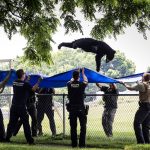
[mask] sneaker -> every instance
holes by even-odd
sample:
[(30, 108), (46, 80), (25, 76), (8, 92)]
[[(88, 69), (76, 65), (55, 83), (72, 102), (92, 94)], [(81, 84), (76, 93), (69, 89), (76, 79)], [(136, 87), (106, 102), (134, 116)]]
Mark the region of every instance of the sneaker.
[(72, 148), (77, 148), (77, 145), (72, 145)]
[(32, 145), (37, 145), (33, 142), (30, 142), (27, 144)]
[(34, 139), (33, 141), (28, 142), (29, 145), (35, 145)]
[(5, 138), (1, 138), (0, 141), (1, 142), (5, 142)]
[(85, 148), (85, 145), (79, 145), (79, 148)]
[(72, 148), (76, 148), (77, 147), (77, 143), (72, 143)]
[(7, 137), (4, 141), (4, 142), (9, 143), (11, 142), (9, 138), (8, 140)]

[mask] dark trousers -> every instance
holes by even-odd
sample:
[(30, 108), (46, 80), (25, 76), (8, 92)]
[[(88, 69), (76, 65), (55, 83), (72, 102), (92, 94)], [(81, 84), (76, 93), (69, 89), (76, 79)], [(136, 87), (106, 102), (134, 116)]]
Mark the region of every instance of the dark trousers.
[(0, 141), (3, 141), (5, 137), (5, 130), (3, 120), (3, 115), (1, 109), (0, 110)]
[(77, 118), (79, 118), (80, 126), (80, 134), (79, 143), (79, 147), (85, 147), (86, 130), (87, 117), (84, 110), (80, 111), (70, 111), (69, 118), (70, 120), (71, 134), (72, 147), (77, 147), (78, 143), (77, 136)]
[(42, 133), (42, 121), (44, 118), (44, 114), (46, 114), (49, 120), (50, 127), (52, 134), (52, 135), (56, 135), (56, 128), (54, 118), (54, 109), (53, 111), (52, 106), (44, 106), (41, 104), (40, 106), (40, 102), (37, 107), (37, 127), (38, 125), (39, 134)]
[[(31, 130), (33, 138), (35, 136), (37, 136), (37, 112), (35, 104), (30, 104), (32, 105), (28, 106), (27, 110), (31, 118)], [(13, 135), (17, 135), (17, 134), (20, 129), (22, 125), (23, 124), (21, 119), (18, 120), (20, 121), (18, 121), (15, 129)]]
[(105, 108), (102, 116), (102, 124), (105, 134), (109, 137), (113, 136), (113, 130), (112, 132), (113, 128), (113, 125), (114, 119), (116, 112), (116, 108)]
[(14, 131), (14, 127), (15, 128), (19, 118), (20, 118), (23, 124), (24, 132), (26, 139), (28, 143), (33, 143), (34, 141), (34, 140), (31, 135), (31, 132), (29, 122), (29, 116), (27, 112), (27, 110), (25, 106), (16, 106), (12, 105), (10, 111), (10, 118), (7, 128), (6, 140), (9, 140), (11, 138)]
[(149, 132), (150, 128), (150, 109), (147, 108), (146, 105), (150, 105), (150, 104), (142, 104), (137, 111), (135, 115), (134, 122), (134, 128), (135, 134), (137, 141), (137, 143), (142, 144), (146, 143), (150, 143), (150, 130)]

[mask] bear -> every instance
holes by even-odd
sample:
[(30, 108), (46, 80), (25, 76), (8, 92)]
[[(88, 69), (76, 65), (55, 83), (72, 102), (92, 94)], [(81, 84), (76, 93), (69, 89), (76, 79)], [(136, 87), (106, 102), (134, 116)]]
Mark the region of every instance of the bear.
[(58, 49), (61, 49), (61, 47), (66, 47), (75, 49), (80, 48), (84, 51), (86, 52), (90, 52), (96, 54), (95, 58), (96, 64), (96, 71), (99, 72), (100, 70), (101, 65), (101, 61), (102, 57), (106, 55), (106, 63), (111, 62), (109, 61), (113, 60), (114, 56), (116, 52), (115, 50), (111, 48), (108, 44), (102, 41), (98, 41), (98, 40), (90, 38), (81, 38), (76, 40), (75, 40), (71, 42), (63, 42), (58, 45)]

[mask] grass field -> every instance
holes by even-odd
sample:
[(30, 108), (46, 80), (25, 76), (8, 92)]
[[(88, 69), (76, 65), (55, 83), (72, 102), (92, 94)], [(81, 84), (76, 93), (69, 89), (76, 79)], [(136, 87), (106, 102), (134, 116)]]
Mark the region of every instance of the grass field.
[[(99, 105), (99, 102), (94, 102), (90, 104), (89, 103), (90, 107), (88, 116), (87, 127), (87, 139), (86, 143), (88, 148), (85, 149), (89, 149), (93, 150), (97, 148), (100, 149), (111, 149), (115, 150), (122, 149), (130, 150), (131, 147), (137, 147), (133, 129), (133, 122), (134, 116), (138, 106), (138, 97), (119, 97), (118, 106), (118, 107), (115, 118), (113, 128), (113, 134), (114, 134), (113, 138), (107, 138), (104, 133), (101, 123), (101, 119), (103, 110), (103, 105)], [(65, 115), (65, 136), (63, 136), (63, 120), (62, 122), (63, 114), (62, 107), (58, 107), (56, 112), (55, 110), (55, 119), (57, 131), (58, 136), (55, 139), (51, 138), (51, 133), (48, 120), (46, 116), (45, 117), (42, 124), (43, 128), (44, 136), (35, 138), (36, 146), (29, 146), (25, 144), (26, 142), (21, 129), (19, 134), (15, 137), (11, 138), (14, 144), (0, 144), (0, 150), (19, 150), (19, 148), (23, 150), (30, 149), (35, 150), (33, 149), (40, 150), (41, 150), (43, 145), (45, 150), (46, 149), (54, 149), (54, 150), (59, 148), (64, 149), (71, 149), (70, 144), (70, 139), (69, 134), (70, 132), (70, 128), (68, 120), (68, 114), (66, 110)], [(150, 150), (150, 146), (148, 145), (149, 146), (143, 146), (148, 150)], [(8, 121), (6, 118), (5, 121), (5, 125), (6, 125)], [(79, 133), (79, 123), (78, 125), (78, 135)]]
[[(12, 137), (12, 140), (11, 138), (12, 143), (0, 143), (0, 150), (44, 150), (53, 150), (57, 149), (66, 150), (72, 149), (70, 145), (70, 138), (71, 137), (67, 136), (63, 138), (62, 135), (58, 135), (55, 139), (49, 136), (36, 137), (35, 140), (36, 145), (31, 146), (27, 144), (25, 139), (23, 133), (19, 133), (16, 137)], [(128, 138), (126, 138), (126, 139), (118, 137), (110, 139), (109, 139), (105, 137), (100, 137), (102, 138), (87, 138), (87, 148), (84, 149), (89, 150), (93, 150), (97, 149), (104, 150), (124, 150), (122, 149), (129, 150), (150, 150), (150, 146), (148, 145), (137, 145), (131, 140), (130, 142)], [(75, 150), (79, 148), (74, 148)]]

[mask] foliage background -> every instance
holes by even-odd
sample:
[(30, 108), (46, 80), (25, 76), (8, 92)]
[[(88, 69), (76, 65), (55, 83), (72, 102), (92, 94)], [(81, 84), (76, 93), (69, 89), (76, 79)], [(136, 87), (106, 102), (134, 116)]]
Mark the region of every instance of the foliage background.
[(132, 24), (136, 27), (139, 33), (142, 33), (144, 38), (147, 39), (146, 32), (150, 30), (150, 0), (86, 0), (35, 0), (1, 0), (0, 3), (0, 26), (5, 32), (8, 36), (9, 40), (14, 34), (19, 33), (27, 39), (27, 44), (24, 50), (24, 61), (29, 60), (34, 64), (39, 65), (43, 62), (45, 62), (48, 64), (52, 64), (53, 60), (51, 56), (53, 37), (54, 34), (61, 25), (65, 29), (66, 34), (73, 32), (79, 32), (84, 34), (83, 29), (82, 22), (83, 20), (88, 21), (94, 26), (89, 30), (91, 31), (89, 36), (99, 40), (104, 40), (107, 36), (117, 38), (117, 36), (124, 33), (125, 28), (130, 27)]

